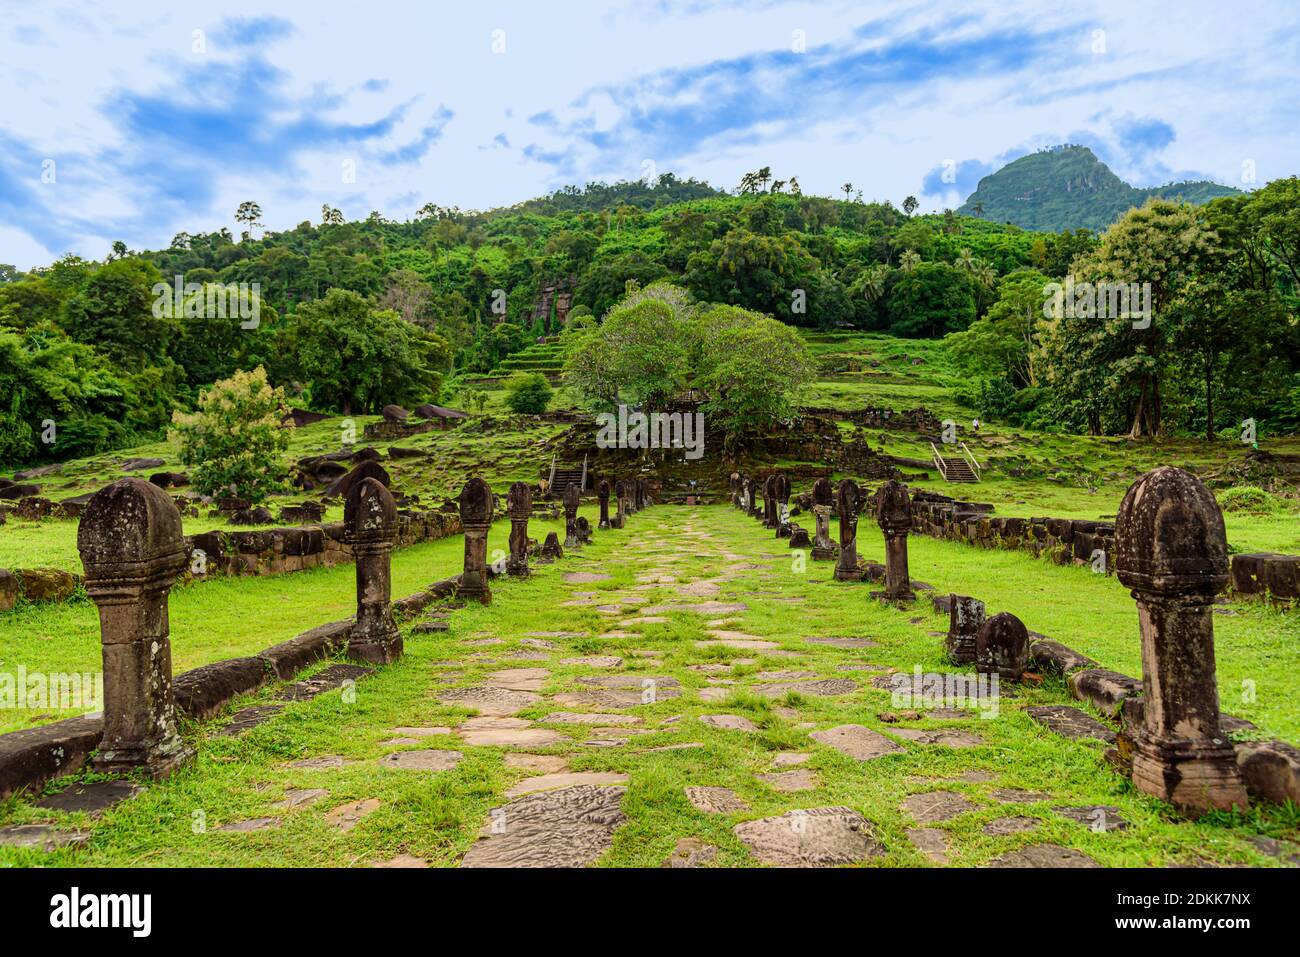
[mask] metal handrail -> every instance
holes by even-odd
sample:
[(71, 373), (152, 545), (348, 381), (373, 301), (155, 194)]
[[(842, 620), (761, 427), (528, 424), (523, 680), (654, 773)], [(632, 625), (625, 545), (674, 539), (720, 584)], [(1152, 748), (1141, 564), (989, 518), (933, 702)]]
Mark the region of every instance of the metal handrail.
[(942, 477), (946, 482), (948, 479), (946, 472), (946, 463), (933, 442), (929, 442), (932, 450), (934, 464), (939, 471)]
[(964, 441), (961, 444), (961, 448), (965, 454), (966, 459), (972, 470), (977, 480), (981, 480), (982, 467), (969, 449)]

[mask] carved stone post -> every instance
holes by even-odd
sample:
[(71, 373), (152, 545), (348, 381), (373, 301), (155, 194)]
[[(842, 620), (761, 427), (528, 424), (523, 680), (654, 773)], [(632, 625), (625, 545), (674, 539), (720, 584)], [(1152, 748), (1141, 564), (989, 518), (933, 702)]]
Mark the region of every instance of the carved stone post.
[(563, 505), (565, 516), (566, 537), (563, 545), (567, 549), (579, 547), (581, 542), (577, 527), (577, 516), (580, 500), (579, 488), (571, 482), (565, 489), (563, 496)]
[(837, 508), (839, 516), (839, 527), (840, 549), (839, 558), (834, 574), (835, 579), (843, 581), (861, 581), (861, 573), (857, 567), (856, 539), (857, 515), (861, 492), (853, 479), (844, 479), (839, 484), (837, 492)]
[(1229, 570), (1223, 516), (1213, 496), (1199, 479), (1184, 470), (1165, 466), (1147, 473), (1130, 487), (1116, 516), (1116, 574), (1137, 601), (1143, 668), (1144, 718), (1134, 737), (1133, 782), (1138, 789), (1164, 799), (1190, 814), (1249, 805), (1232, 744), (1221, 729), (1215, 666), (1212, 606), (1215, 597), (1226, 585)]
[(1018, 617), (1004, 611), (985, 621), (977, 632), (975, 662), (977, 671), (981, 673), (996, 674), (1003, 680), (1019, 681), (1028, 665), (1029, 655), (1029, 639), (1027, 629)]
[(758, 486), (755, 480), (751, 477), (747, 477), (745, 481), (747, 510), (747, 514), (751, 517), (757, 517), (760, 515), (758, 501)]
[(397, 536), (397, 513), (393, 497), (386, 487), (375, 478), (365, 478), (352, 486), (346, 498), (344, 517), (345, 539), (352, 548), (355, 561), (357, 596), (357, 613), (347, 644), (347, 655), (359, 660), (383, 664), (394, 662), (403, 653), (403, 641), (394, 619), (391, 604), (391, 552)]
[(507, 501), (507, 511), (511, 524), (509, 543), (510, 552), (506, 568), (508, 576), (525, 577), (529, 576), (528, 555), (528, 525), (532, 510), (532, 494), (531, 487), (528, 483), (520, 481), (512, 484), (509, 491)]
[(194, 754), (179, 735), (175, 716), (169, 631), (168, 592), (187, 561), (178, 508), (162, 489), (138, 478), (123, 478), (98, 491), (88, 503), (78, 528), (78, 547), (84, 567), (86, 591), (97, 607), (100, 618), (104, 685), (103, 734), (93, 766), (99, 772), (120, 773), (141, 770), (158, 779), (169, 774)]
[(739, 473), (734, 472), (729, 475), (729, 486), (732, 508), (740, 508), (740, 494), (741, 494)]
[(613, 528), (621, 529), (625, 527), (626, 513), (626, 499), (627, 493), (625, 480), (620, 479), (615, 481), (614, 491), (616, 510), (616, 514), (611, 520), (611, 524)]
[(487, 536), (494, 510), (494, 496), (490, 488), (484, 480), (475, 476), (466, 483), (459, 498), (459, 506), (465, 541), (464, 567), (458, 593), (462, 597), (480, 601), (484, 604), (490, 604), (491, 598), (486, 558), (487, 548)]
[(879, 596), (891, 601), (914, 601), (915, 596), (911, 589), (908, 566), (907, 539), (911, 524), (910, 502), (906, 486), (895, 480), (889, 480), (877, 491), (875, 505), (877, 522), (884, 535), (886, 558), (886, 590)]
[(984, 602), (973, 597), (950, 594), (950, 625), (945, 641), (946, 652), (952, 661), (959, 664), (969, 664), (975, 662), (977, 653), (977, 640), (979, 632), (986, 619), (986, 607)]
[(812, 552), (812, 558), (819, 561), (834, 560), (836, 556), (834, 545), (829, 536), (829, 524), (833, 492), (829, 479), (822, 477), (815, 482), (813, 488), (813, 510), (815, 521), (815, 536)]
[(597, 493), (599, 504), (599, 517), (598, 528), (603, 530), (611, 528), (608, 509), (611, 490), (608, 480), (601, 480), (598, 486)]
[(770, 473), (764, 481), (763, 488), (764, 503), (763, 508), (763, 522), (765, 528), (776, 528), (775, 493), (776, 476)]
[(790, 536), (789, 507), (788, 501), (790, 492), (790, 481), (783, 473), (779, 473), (774, 477), (773, 488), (775, 499), (776, 525), (776, 538), (786, 538)]

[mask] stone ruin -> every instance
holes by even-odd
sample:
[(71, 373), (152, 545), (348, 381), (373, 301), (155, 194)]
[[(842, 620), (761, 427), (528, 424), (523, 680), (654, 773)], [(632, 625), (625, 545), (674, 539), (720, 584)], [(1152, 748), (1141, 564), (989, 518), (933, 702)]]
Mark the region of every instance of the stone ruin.
[(875, 516), (885, 538), (886, 568), (886, 588), (879, 596), (888, 601), (911, 601), (916, 599), (911, 587), (908, 563), (907, 538), (912, 522), (907, 486), (895, 480), (889, 480), (878, 489), (875, 498)]
[(790, 536), (789, 506), (790, 484), (788, 478), (782, 473), (777, 473), (773, 478), (773, 492), (775, 499), (775, 525), (777, 538), (785, 538)]
[(856, 537), (858, 514), (861, 503), (861, 493), (856, 482), (851, 479), (843, 479), (839, 484), (836, 496), (836, 505), (839, 518), (839, 556), (833, 578), (842, 581), (861, 581), (861, 573), (857, 564)]
[(973, 664), (976, 659), (978, 634), (986, 619), (986, 610), (985, 603), (977, 598), (952, 594), (949, 598), (949, 609), (950, 621), (949, 628), (945, 641), (945, 649), (950, 660), (958, 664)]
[(565, 549), (570, 549), (580, 547), (582, 542), (578, 527), (578, 510), (580, 502), (580, 493), (578, 487), (575, 483), (569, 483), (565, 488), (563, 495), (566, 534), (564, 544)]
[(507, 513), (511, 523), (509, 542), (510, 552), (506, 567), (507, 574), (514, 577), (525, 577), (529, 576), (528, 555), (529, 542), (528, 533), (528, 525), (532, 512), (532, 487), (526, 482), (519, 481), (512, 484), (507, 497)]
[(1247, 799), (1234, 748), (1222, 729), (1215, 672), (1213, 602), (1228, 582), (1227, 543), (1222, 513), (1211, 492), (1193, 474), (1170, 466), (1148, 472), (1130, 487), (1120, 507), (1116, 523), (1116, 572), (1137, 600), (1143, 664), (1143, 718), (1133, 737), (1133, 782), (1138, 789), (1161, 798), (1190, 813), (1247, 807)]
[(597, 494), (599, 505), (599, 517), (598, 528), (602, 530), (611, 528), (609, 513), (608, 509), (611, 490), (608, 480), (601, 480), (598, 485), (597, 490)]
[(374, 478), (367, 478), (352, 486), (346, 501), (344, 522), (355, 559), (357, 594), (357, 610), (347, 647), (348, 656), (371, 663), (388, 664), (401, 657), (403, 641), (393, 616), (391, 601), (391, 554), (396, 538), (396, 506), (388, 489)]
[(812, 559), (819, 561), (833, 561), (836, 557), (836, 548), (830, 537), (829, 526), (834, 494), (830, 480), (823, 476), (814, 483), (812, 495), (812, 507), (815, 523), (815, 538), (812, 550)]
[(1003, 612), (988, 619), (979, 627), (976, 638), (975, 659), (976, 670), (981, 673), (998, 675), (1000, 680), (1019, 681), (1027, 668), (1029, 660), (1029, 636), (1026, 628), (1019, 618), (1007, 612)]
[(170, 497), (158, 487), (138, 478), (121, 478), (94, 495), (78, 527), (78, 547), (85, 570), (85, 590), (99, 610), (104, 676), (103, 734), (94, 763), (95, 770), (113, 775), (139, 770), (156, 779), (171, 773), (194, 754), (179, 735), (174, 706), (167, 594), (186, 562), (180, 515)]
[(464, 531), (464, 567), (458, 593), (461, 597), (489, 604), (491, 600), (486, 557), (487, 549), (487, 535), (493, 516), (495, 505), (494, 495), (488, 485), (480, 478), (474, 477), (467, 482), (460, 495), (459, 502), (461, 521)]

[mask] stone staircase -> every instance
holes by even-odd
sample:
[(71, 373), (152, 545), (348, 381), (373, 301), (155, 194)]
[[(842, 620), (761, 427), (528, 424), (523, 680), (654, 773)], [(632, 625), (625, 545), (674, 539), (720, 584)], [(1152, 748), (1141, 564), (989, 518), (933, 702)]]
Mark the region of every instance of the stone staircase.
[(932, 445), (934, 463), (944, 480), (951, 483), (966, 484), (976, 483), (980, 481), (979, 474), (972, 465), (973, 457), (969, 460), (959, 455), (952, 455), (945, 457)]

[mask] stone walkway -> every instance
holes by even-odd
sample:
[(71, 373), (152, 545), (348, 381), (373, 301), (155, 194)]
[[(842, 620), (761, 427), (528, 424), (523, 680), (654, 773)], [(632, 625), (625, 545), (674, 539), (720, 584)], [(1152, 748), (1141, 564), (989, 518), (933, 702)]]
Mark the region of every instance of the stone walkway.
[[(1048, 684), (1021, 686), (990, 717), (985, 710), (898, 700), (892, 675), (947, 671), (934, 633), (941, 620), (920, 604), (903, 613), (867, 599), (868, 586), (831, 581), (833, 562), (798, 562), (786, 543), (733, 509), (658, 507), (629, 517), (627, 529), (595, 532), (595, 542), (520, 582), (496, 580), (492, 606), (440, 608), (406, 627), (407, 656), (375, 672), (336, 663), (209, 724), (197, 766), (164, 783), (84, 783), (42, 799), (0, 822), (0, 852), (61, 863), (108, 864), (151, 818), (187, 833), (183, 847), (150, 853), (150, 863), (308, 863), (389, 867), (654, 865), (667, 867), (868, 865), (1036, 867), (1211, 862), (1194, 826), (1170, 824), (1150, 802), (1134, 797), (1101, 760), (1109, 729)], [(1295, 845), (1261, 835), (1255, 842), (1225, 836), (1213, 862), (1285, 861)]]

